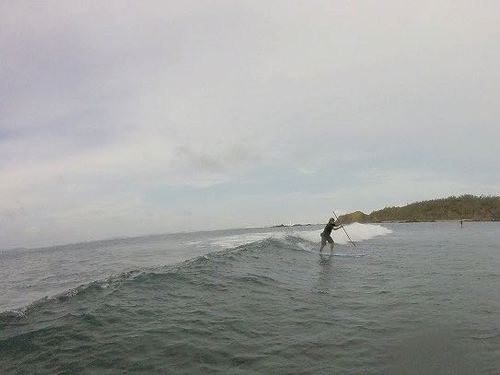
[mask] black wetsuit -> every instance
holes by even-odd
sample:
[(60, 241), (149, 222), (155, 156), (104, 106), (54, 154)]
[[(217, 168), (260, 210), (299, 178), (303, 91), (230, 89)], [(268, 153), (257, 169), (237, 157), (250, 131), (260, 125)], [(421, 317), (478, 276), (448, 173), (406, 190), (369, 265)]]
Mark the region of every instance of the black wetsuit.
[(333, 240), (331, 236), (331, 233), (334, 228), (335, 224), (333, 223), (328, 223), (325, 227), (323, 232), (321, 234), (322, 241), (330, 243), (333, 243)]
[(322, 235), (327, 236), (331, 236), (331, 233), (334, 227), (334, 223), (328, 223), (325, 227), (323, 232)]

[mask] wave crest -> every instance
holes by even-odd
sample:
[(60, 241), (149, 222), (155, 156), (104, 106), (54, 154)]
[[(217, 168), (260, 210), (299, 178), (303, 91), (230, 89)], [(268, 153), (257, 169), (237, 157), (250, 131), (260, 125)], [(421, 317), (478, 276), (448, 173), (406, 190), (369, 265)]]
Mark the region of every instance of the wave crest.
[[(255, 251), (283, 249), (301, 251), (310, 251), (310, 247), (318, 243), (320, 230), (311, 230), (309, 231), (277, 232), (266, 232), (228, 236), (211, 240), (212, 244), (218, 244), (222, 250), (203, 255), (174, 265), (165, 265), (152, 268), (138, 269), (111, 276), (101, 280), (97, 280), (68, 290), (50, 297), (45, 297), (33, 302), (24, 308), (0, 312), (0, 326), (15, 321), (25, 319), (32, 311), (48, 304), (63, 303), (74, 298), (94, 291), (98, 293), (108, 288), (110, 293), (123, 283), (128, 281), (142, 283), (152, 282), (158, 277), (181, 277), (178, 271), (188, 269), (195, 271), (199, 268), (205, 267), (207, 262), (214, 260), (221, 262), (238, 262), (243, 255), (249, 251)], [(392, 231), (380, 225), (354, 223), (345, 227), (354, 241), (363, 241), (374, 237), (391, 233)], [(336, 231), (333, 237), (336, 242), (341, 244), (349, 242), (343, 231)]]

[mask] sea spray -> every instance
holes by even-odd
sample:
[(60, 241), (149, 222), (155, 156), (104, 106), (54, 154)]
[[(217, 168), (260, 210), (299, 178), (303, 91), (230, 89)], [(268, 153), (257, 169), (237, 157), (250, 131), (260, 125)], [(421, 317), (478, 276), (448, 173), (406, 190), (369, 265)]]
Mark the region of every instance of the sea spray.
[[(223, 248), (230, 248), (239, 246), (262, 240), (268, 238), (283, 239), (289, 236), (299, 237), (309, 242), (316, 243), (320, 242), (320, 234), (323, 228), (311, 230), (299, 230), (292, 228), (288, 228), (284, 231), (274, 232), (269, 232), (247, 233), (229, 236), (222, 236), (208, 240), (209, 244)], [(344, 226), (353, 240), (354, 241), (363, 241), (380, 236), (390, 234), (392, 231), (384, 226), (375, 224), (368, 224), (354, 223)], [(349, 242), (347, 237), (343, 231), (338, 230), (331, 233), (335, 242), (339, 244), (346, 244)]]

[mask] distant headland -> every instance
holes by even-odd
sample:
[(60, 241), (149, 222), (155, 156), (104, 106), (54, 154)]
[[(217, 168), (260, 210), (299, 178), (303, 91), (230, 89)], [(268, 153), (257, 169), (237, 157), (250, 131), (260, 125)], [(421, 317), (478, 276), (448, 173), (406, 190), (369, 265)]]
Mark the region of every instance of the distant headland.
[(500, 196), (485, 196), (463, 195), (458, 197), (452, 196), (447, 198), (422, 201), (413, 203), (400, 207), (387, 207), (380, 210), (374, 211), (369, 214), (358, 211), (339, 216), (340, 223), (347, 223), (358, 222), (362, 223), (385, 222), (425, 222), (443, 220), (460, 220), (483, 221), (500, 221)]

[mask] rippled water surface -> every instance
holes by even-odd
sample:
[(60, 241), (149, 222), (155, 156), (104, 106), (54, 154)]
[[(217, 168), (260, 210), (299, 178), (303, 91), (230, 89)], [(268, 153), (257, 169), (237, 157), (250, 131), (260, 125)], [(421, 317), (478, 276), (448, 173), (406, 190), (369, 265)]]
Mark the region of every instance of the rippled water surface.
[(455, 223), (417, 223), (413, 224), (354, 225), (347, 228), (354, 239), (360, 240), (356, 248), (348, 246), (340, 233), (336, 233), (339, 244), (332, 253), (317, 254), (317, 241), (321, 228), (309, 227), (298, 230), (244, 230), (160, 236), (92, 243), (34, 250), (13, 250), (0, 253), (2, 295), (0, 299), (0, 373), (298, 373), (349, 373), (378, 374), (395, 373), (498, 373), (500, 358), (500, 223), (466, 223), (462, 229)]

